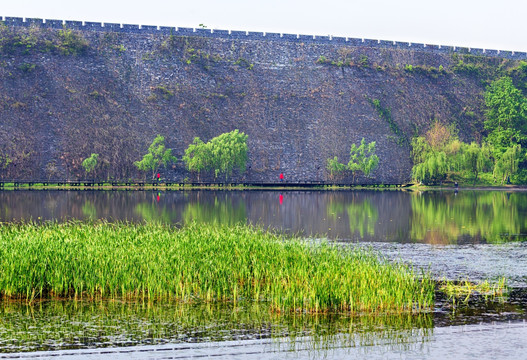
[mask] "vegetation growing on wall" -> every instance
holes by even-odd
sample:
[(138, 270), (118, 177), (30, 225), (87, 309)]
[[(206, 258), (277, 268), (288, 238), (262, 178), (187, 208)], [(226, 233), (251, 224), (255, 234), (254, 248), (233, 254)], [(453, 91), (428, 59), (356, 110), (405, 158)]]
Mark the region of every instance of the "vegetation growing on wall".
[(442, 65), (438, 67), (422, 65), (415, 65), (407, 64), (404, 69), (406, 73), (414, 74), (412, 73), (428, 76), (436, 79), (440, 76), (445, 75), (449, 74), (448, 73)]
[(379, 99), (368, 99), (368, 100), (372, 106), (373, 106), (380, 118), (384, 120), (389, 125), (390, 129), (395, 136), (395, 140), (398, 145), (402, 146), (408, 143), (408, 139), (404, 133), (399, 127), (392, 117), (390, 108), (386, 107), (381, 104)]
[(53, 52), (68, 56), (84, 55), (89, 50), (89, 44), (80, 31), (69, 29), (65, 27), (57, 32), (51, 30), (33, 26), (21, 29), (8, 28), (5, 24), (0, 24), (0, 53), (27, 55), (35, 51), (42, 52)]
[[(376, 174), (376, 182), (402, 183), (409, 180), (411, 165), (408, 150), (412, 128), (427, 131), (426, 119), (437, 118), (444, 124), (457, 123), (461, 141), (491, 144), (504, 158), (496, 168), (496, 179), (517, 170), (510, 180), (519, 182), (526, 164), (508, 145), (519, 144), (524, 148), (522, 121), (513, 120), (514, 126), (505, 128), (491, 118), (492, 108), (499, 114), (504, 106), (485, 105), (484, 89), (494, 81), (507, 77), (515, 90), (506, 92), (504, 80), (495, 84), (496, 92), (508, 93), (508, 99), (527, 94), (527, 62), (488, 56), (474, 56), (459, 49), (456, 54), (428, 49), (413, 51), (414, 47), (397, 49), (371, 43), (340, 45), (335, 43), (254, 40), (253, 36), (224, 38), (187, 33), (144, 32), (112, 31), (108, 28), (95, 31), (72, 28), (41, 25), (8, 20), (0, 29), (0, 107), (2, 122), (0, 129), (0, 153), (8, 156), (0, 171), (4, 179), (79, 179), (87, 176), (81, 162), (91, 153), (100, 153), (98, 168), (88, 174), (104, 181), (127, 181), (139, 176), (134, 163), (144, 155), (136, 144), (149, 144), (158, 131), (167, 138), (184, 139), (221, 133), (239, 126), (240, 120), (245, 121), (244, 130), (257, 137), (248, 181), (268, 181), (276, 177), (266, 171), (283, 165), (285, 156), (298, 159), (287, 162), (292, 179), (323, 180), (323, 172), (318, 171), (330, 154), (327, 144), (341, 141), (338, 134), (347, 115), (356, 119), (349, 130), (376, 142), (381, 153), (389, 154)], [(455, 179), (467, 175), (472, 180), (492, 180), (496, 159), (493, 151), (491, 170), (455, 171), (444, 179)], [(170, 173), (164, 173), (171, 182), (181, 182), (190, 174), (178, 163)], [(335, 180), (348, 164), (332, 157), (327, 176)], [(175, 151), (182, 154), (188, 143), (171, 139)], [(206, 171), (221, 176), (221, 169), (193, 171), (202, 177)], [(283, 138), (295, 145), (282, 148)], [(364, 107), (364, 96), (372, 105)], [(478, 164), (477, 156), (473, 155), (472, 164)], [(509, 141), (500, 149), (495, 145)], [(321, 54), (319, 65), (313, 64)], [(327, 154), (321, 159), (317, 152)]]

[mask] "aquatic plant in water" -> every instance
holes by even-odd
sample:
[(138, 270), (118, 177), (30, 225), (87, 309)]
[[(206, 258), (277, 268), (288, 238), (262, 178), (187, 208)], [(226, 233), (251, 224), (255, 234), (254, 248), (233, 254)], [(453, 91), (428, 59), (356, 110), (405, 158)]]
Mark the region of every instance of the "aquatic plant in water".
[(487, 280), (479, 283), (471, 282), (467, 280), (455, 282), (448, 280), (443, 281), (439, 286), (439, 290), (446, 294), (453, 303), (455, 305), (457, 301), (461, 300), (466, 303), (473, 296), (483, 296), (485, 299), (490, 298), (498, 298), (502, 299), (507, 293), (509, 289), (505, 278), (501, 278), (496, 282), (492, 283)]
[(180, 228), (165, 224), (153, 223), (139, 224), (95, 222), (71, 222), (62, 224), (54, 223), (37, 224), (31, 223), (0, 225), (0, 293), (3, 298), (20, 298), (30, 302), (38, 298), (116, 298), (161, 300), (190, 302), (241, 301), (266, 301), (274, 312), (321, 312), (342, 311), (354, 313), (368, 312), (374, 313), (413, 312), (427, 310), (433, 305), (434, 284), (428, 275), (415, 273), (410, 267), (379, 260), (375, 254), (363, 250), (340, 247), (325, 242), (317, 244), (305, 243), (301, 239), (289, 238), (247, 225), (225, 226), (193, 224)]

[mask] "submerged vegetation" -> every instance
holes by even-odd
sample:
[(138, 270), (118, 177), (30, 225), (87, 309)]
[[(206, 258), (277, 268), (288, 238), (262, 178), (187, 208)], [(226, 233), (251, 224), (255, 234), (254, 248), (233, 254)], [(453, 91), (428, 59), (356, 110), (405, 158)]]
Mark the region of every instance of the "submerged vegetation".
[(278, 235), (245, 225), (227, 227), (191, 224), (180, 229), (167, 225), (150, 223), (142, 224), (76, 223), (47, 223), (39, 225), (33, 223), (5, 224), (0, 227), (0, 293), (3, 298), (20, 298), (31, 302), (38, 298), (113, 298), (163, 300), (190, 302), (217, 302), (262, 301), (268, 303), (272, 310), (278, 312), (319, 312), (344, 311), (354, 313), (369, 312), (373, 313), (416, 312), (427, 310), (433, 305), (434, 285), (428, 274), (418, 276), (409, 266), (390, 264), (365, 251), (348, 249), (325, 243), (308, 244), (295, 239), (285, 239)]
[(482, 298), (486, 301), (490, 300), (492, 301), (505, 302), (509, 289), (505, 278), (501, 278), (494, 282), (490, 282), (487, 280), (477, 283), (471, 282), (467, 280), (461, 281), (455, 281), (445, 280), (439, 284), (439, 291), (445, 294), (455, 310), (458, 305), (467, 305), (469, 302), (478, 298)]
[(487, 280), (480, 283), (474, 283), (467, 280), (459, 282), (445, 281), (440, 285), (440, 290), (455, 301), (457, 299), (462, 299), (466, 302), (471, 296), (478, 295), (486, 297), (494, 297), (503, 296), (507, 291), (507, 287), (505, 278), (500, 278), (496, 283), (491, 283)]

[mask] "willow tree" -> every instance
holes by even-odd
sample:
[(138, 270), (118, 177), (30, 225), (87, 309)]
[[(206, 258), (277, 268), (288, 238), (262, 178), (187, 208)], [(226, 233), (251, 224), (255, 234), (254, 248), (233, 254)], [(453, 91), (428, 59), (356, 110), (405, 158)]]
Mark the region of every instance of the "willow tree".
[(484, 144), (480, 146), (479, 144), (473, 142), (469, 145), (465, 144), (464, 149), (464, 165), (467, 170), (471, 172), (474, 176), (473, 184), (475, 185), (479, 174), (489, 168), (492, 162), (491, 159), (491, 149), (488, 145)]
[(188, 146), (182, 159), (186, 165), (187, 169), (192, 172), (196, 172), (198, 175), (198, 181), (200, 181), (200, 175), (202, 171), (206, 170), (210, 167), (209, 163), (212, 155), (210, 151), (210, 147), (202, 141), (199, 137), (195, 137), (192, 143)]
[(518, 171), (518, 165), (520, 160), (522, 156), (521, 149), (521, 145), (517, 144), (506, 149), (504, 153), (496, 160), (493, 174), (495, 178), (501, 178), (501, 183), (503, 184), (507, 178), (514, 174)]
[(445, 180), (447, 172), (449, 168), (446, 153), (442, 151), (433, 151), (425, 154), (422, 158), (422, 162), (415, 164), (412, 169), (412, 173), (414, 178), (426, 183), (431, 181), (433, 182)]
[(152, 179), (154, 179), (156, 173), (161, 166), (167, 167), (168, 163), (176, 161), (176, 159), (171, 153), (172, 149), (166, 149), (164, 142), (165, 142), (165, 138), (159, 134), (148, 148), (148, 153), (143, 156), (142, 160), (134, 162), (134, 164), (139, 170), (144, 171), (152, 171)]
[(230, 132), (222, 134), (205, 143), (201, 139), (196, 137), (186, 150), (183, 159), (188, 170), (198, 174), (198, 181), (202, 171), (213, 171), (216, 179), (222, 173), (228, 179), (236, 169), (242, 173), (246, 170), (247, 154), (248, 149), (247, 144), (248, 136), (236, 129)]
[(463, 144), (458, 140), (453, 129), (442, 124), (438, 121), (435, 121), (425, 135), (413, 138), (411, 143), (412, 147), (411, 155), (414, 164), (412, 170), (413, 178), (424, 183), (434, 182), (441, 182), (446, 179), (451, 169), (459, 169), (463, 168), (460, 150)]
[(366, 144), (363, 137), (359, 146), (352, 144), (350, 151), (350, 159), (348, 163), (348, 170), (352, 171), (353, 177), (353, 182), (355, 182), (356, 171), (361, 171), (365, 176), (369, 176), (371, 172), (378, 167), (379, 159), (375, 152), (376, 142), (374, 141)]
[(210, 140), (210, 146), (212, 154), (212, 165), (216, 178), (220, 173), (224, 174), (226, 179), (231, 176), (233, 170), (237, 168), (241, 173), (245, 172), (247, 159), (247, 143), (248, 135), (246, 135), (242, 132), (240, 133), (237, 129), (227, 133), (222, 134)]

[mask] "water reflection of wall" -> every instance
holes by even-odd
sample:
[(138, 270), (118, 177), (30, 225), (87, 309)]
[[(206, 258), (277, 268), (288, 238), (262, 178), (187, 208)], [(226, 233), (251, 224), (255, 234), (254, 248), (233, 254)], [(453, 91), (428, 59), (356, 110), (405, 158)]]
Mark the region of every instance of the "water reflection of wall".
[(357, 191), (300, 191), (296, 192), (282, 192), (283, 198), (281, 205), (278, 198), (279, 194), (275, 192), (260, 192), (250, 195), (251, 203), (247, 205), (249, 219), (253, 222), (258, 222), (272, 227), (306, 235), (321, 235), (333, 239), (338, 239), (360, 241), (404, 241), (409, 231), (408, 215), (410, 211), (410, 202), (407, 194), (400, 192)]
[(527, 224), (523, 215), (527, 212), (527, 194), (521, 193), (460, 191), (457, 195), (453, 192), (436, 192), (414, 193), (398, 191), (216, 191), (201, 191), (0, 191), (0, 221), (24, 220), (81, 219), (99, 219), (134, 221), (160, 221), (169, 223), (210, 222), (229, 225), (247, 222), (303, 235), (326, 236), (331, 239), (366, 241), (422, 242), (437, 244), (486, 241), (495, 243), (525, 238)]

